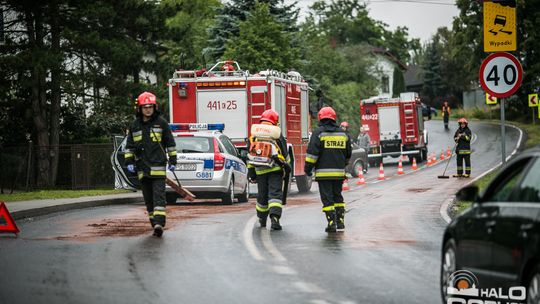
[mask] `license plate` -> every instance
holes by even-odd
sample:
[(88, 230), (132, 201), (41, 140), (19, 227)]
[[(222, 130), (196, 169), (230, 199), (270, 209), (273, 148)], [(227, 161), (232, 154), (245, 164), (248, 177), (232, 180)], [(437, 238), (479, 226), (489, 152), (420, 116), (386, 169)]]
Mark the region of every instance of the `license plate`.
[(195, 171), (197, 167), (197, 165), (195, 164), (178, 164), (177, 166), (177, 170), (182, 171)]

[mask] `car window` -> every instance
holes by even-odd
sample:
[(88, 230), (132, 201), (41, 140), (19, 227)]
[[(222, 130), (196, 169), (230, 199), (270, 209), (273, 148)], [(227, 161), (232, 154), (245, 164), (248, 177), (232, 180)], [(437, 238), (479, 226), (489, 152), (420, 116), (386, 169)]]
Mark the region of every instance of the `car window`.
[(511, 197), (511, 201), (530, 202), (540, 202), (540, 158), (537, 158), (527, 171), (521, 182), (513, 191)]
[(512, 201), (513, 197), (513, 192), (515, 188), (523, 177), (526, 166), (529, 162), (529, 158), (520, 161), (514, 164), (510, 167), (505, 169), (497, 178), (494, 184), (489, 186), (486, 193), (484, 201), (501, 202), (508, 202)]
[(220, 135), (220, 140), (228, 153), (232, 155), (237, 156), (237, 152), (236, 149), (232, 143), (228, 138), (228, 137), (222, 135), (221, 137)]
[(185, 136), (175, 137), (176, 146), (178, 153), (213, 153), (213, 148), (209, 137)]

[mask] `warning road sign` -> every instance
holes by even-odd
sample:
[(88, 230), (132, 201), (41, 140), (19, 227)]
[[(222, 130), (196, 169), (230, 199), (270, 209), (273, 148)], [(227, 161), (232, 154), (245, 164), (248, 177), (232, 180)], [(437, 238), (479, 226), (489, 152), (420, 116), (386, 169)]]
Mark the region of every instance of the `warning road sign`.
[(482, 62), (479, 73), (480, 82), (484, 90), (492, 96), (502, 98), (510, 96), (518, 89), (521, 84), (523, 73), (522, 67), (520, 63), (512, 54), (504, 52), (491, 54)]
[(488, 93), (485, 94), (486, 98), (486, 104), (489, 105), (493, 105), (497, 104), (498, 100), (497, 97), (492, 96)]
[(7, 233), (18, 233), (19, 231), (18, 227), (17, 227), (4, 202), (0, 202), (0, 233), (4, 232)]
[(538, 107), (539, 105), (538, 98), (538, 94), (530, 94), (529, 93), (528, 98), (529, 107)]
[(483, 4), (484, 38), (484, 52), (516, 51), (516, 0), (486, 0)]

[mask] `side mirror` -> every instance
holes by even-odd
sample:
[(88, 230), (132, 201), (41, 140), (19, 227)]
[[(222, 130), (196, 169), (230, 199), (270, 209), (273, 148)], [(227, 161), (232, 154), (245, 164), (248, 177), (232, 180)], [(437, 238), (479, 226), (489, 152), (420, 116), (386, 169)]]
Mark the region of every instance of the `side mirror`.
[(466, 201), (475, 202), (479, 200), (480, 199), (479, 194), (479, 189), (476, 185), (473, 185), (462, 188), (456, 194), (456, 199), (460, 201)]
[(248, 151), (244, 149), (240, 149), (238, 150), (239, 154), (239, 158), (245, 162), (246, 163), (247, 163), (247, 159)]

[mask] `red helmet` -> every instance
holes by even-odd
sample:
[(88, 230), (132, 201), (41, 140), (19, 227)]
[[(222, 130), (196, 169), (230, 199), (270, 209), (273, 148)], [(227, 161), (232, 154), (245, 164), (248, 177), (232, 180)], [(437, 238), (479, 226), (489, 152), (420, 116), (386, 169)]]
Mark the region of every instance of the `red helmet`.
[(260, 122), (262, 122), (264, 121), (272, 123), (273, 125), (277, 125), (277, 124), (279, 120), (279, 114), (275, 111), (271, 109), (270, 109), (263, 112), (260, 118)]
[(151, 105), (156, 105), (156, 96), (153, 94), (149, 92), (143, 92), (137, 97), (138, 106)]
[(336, 121), (336, 114), (334, 110), (330, 107), (323, 107), (318, 113), (318, 120), (320, 121), (323, 119), (330, 119)]
[(464, 118), (460, 118), (458, 121), (459, 124), (463, 123), (468, 124), (468, 121)]
[(343, 127), (348, 128), (349, 126), (348, 122), (344, 121), (342, 123), (341, 121), (340, 127)]
[(225, 71), (234, 71), (235, 69), (233, 65), (233, 61), (225, 61), (225, 62), (222, 67), (222, 70)]

